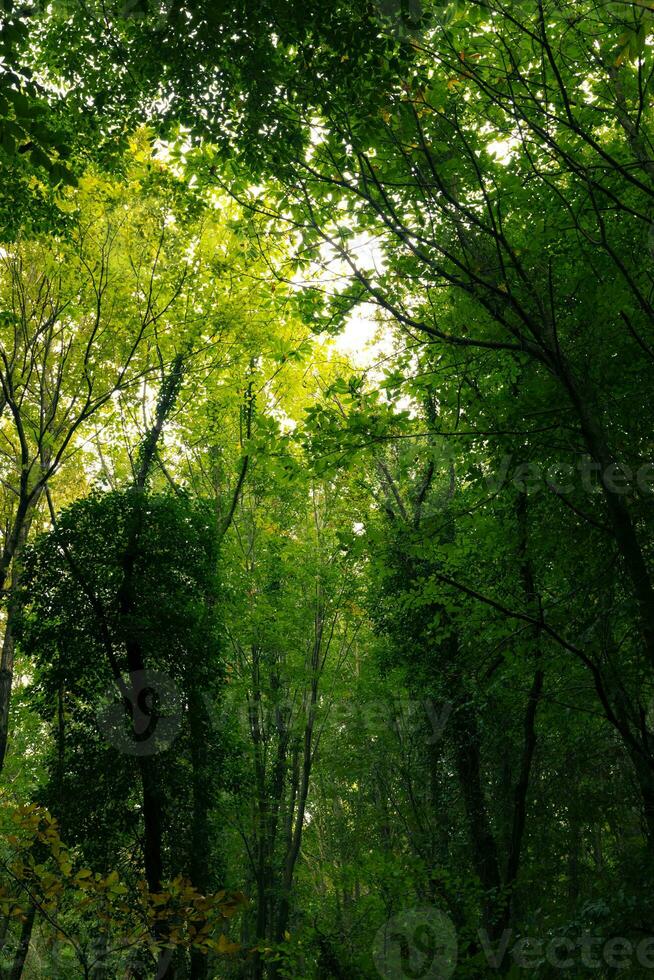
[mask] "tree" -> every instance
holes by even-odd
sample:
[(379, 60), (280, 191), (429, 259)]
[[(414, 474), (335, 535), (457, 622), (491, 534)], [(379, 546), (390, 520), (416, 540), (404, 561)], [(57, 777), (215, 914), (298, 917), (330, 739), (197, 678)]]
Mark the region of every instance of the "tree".
[[(607, 8), (590, 2), (575, 12), (574, 23), (559, 5), (472, 4), (445, 8), (434, 27), (395, 45), (398, 59), (382, 63), (355, 100), (351, 78), (318, 80), (314, 111), (322, 124), (310, 157), (299, 155), (280, 167), (283, 189), (273, 222), (287, 217), (307, 242), (311, 237), (343, 262), (351, 283), (324, 315), (344, 317), (356, 302), (370, 301), (390, 315), (408, 337), (439, 349), (493, 355), (494, 387), (502, 380), (522, 409), (506, 404), (488, 437), (500, 436), (510, 423), (527, 437), (534, 428), (534, 410), (546, 413), (552, 437), (570, 445), (557, 462), (567, 468), (583, 453), (587, 473), (596, 473), (600, 493), (588, 508), (586, 480), (578, 481), (573, 501), (559, 500), (585, 515), (589, 541), (600, 532), (610, 562), (619, 555), (621, 593), (631, 621), (630, 652), (621, 654), (621, 665), (636, 683), (617, 680), (605, 661), (616, 654), (560, 632), (544, 608), (542, 628), (590, 669), (603, 713), (622, 738), (638, 778), (645, 814), (651, 814), (651, 757), (641, 690), (650, 686), (654, 606), (646, 535), (649, 507), (646, 486), (629, 488), (625, 475), (647, 472), (645, 406), (636, 418), (622, 410), (632, 384), (645, 391), (650, 367), (649, 268), (641, 261), (648, 234), (651, 192), (648, 133), (643, 101), (650, 56), (646, 41), (651, 14), (636, 3)], [(356, 243), (364, 232), (385, 258), (381, 272), (358, 260)], [(479, 397), (474, 385), (464, 381), (460, 397), (468, 414)], [(506, 610), (519, 622), (540, 621), (522, 606)], [(317, 253), (304, 247), (303, 260), (314, 261)], [(616, 358), (630, 370), (615, 373)], [(366, 71), (373, 73), (370, 57), (363, 56)], [(264, 212), (268, 206), (251, 199), (252, 206)], [(575, 100), (572, 89), (588, 93)]]
[[(129, 802), (176, 798), (190, 785), (198, 801), (194, 854), (224, 852), (223, 883), (253, 896), (243, 927), (243, 953), (228, 971), (238, 976), (371, 977), (400, 963), (436, 962), (429, 922), (411, 934), (402, 910), (425, 907), (455, 924), (461, 975), (519, 972), (534, 939), (533, 975), (549, 975), (559, 936), (584, 976), (586, 934), (630, 937), (630, 974), (645, 971), (637, 943), (651, 932), (651, 902), (640, 881), (654, 842), (654, 759), (651, 715), (654, 618), (651, 573), (651, 150), (652, 11), (643, 3), (475, 0), (417, 4), (348, 3), (220, 4), (189, 0), (168, 5), (87, 4), (12, 17), (10, 92), (26, 89), (30, 69), (39, 83), (21, 109), (12, 94), (0, 110), (20, 131), (15, 156), (25, 201), (34, 192), (55, 216), (39, 237), (34, 224), (6, 250), (77, 256), (84, 214), (100, 220), (129, 205), (122, 255), (144, 252), (143, 265), (122, 262), (115, 295), (129, 325), (147, 305), (146, 271), (167, 297), (184, 269), (185, 284), (132, 362), (135, 382), (111, 397), (78, 428), (56, 471), (43, 478), (7, 563), (7, 587), (20, 586), (20, 554), (47, 517), (100, 482), (122, 536), (114, 596), (124, 626), (134, 614), (150, 501), (168, 501), (177, 514), (206, 500), (220, 587), (212, 600), (226, 629), (224, 706), (218, 711), (225, 770), (215, 793), (205, 749), (216, 718), (189, 687), (188, 728), (171, 749), (170, 780), (148, 761), (129, 771)], [(67, 126), (74, 108), (96, 114), (94, 147), (67, 138), (77, 189), (21, 152), (40, 113)], [(377, 324), (384, 348), (353, 367), (327, 338), (364, 320)], [(55, 801), (56, 756), (43, 744), (17, 788)], [(154, 888), (168, 864), (186, 856), (147, 818), (147, 873)], [(79, 781), (97, 762), (91, 688), (78, 699), (91, 741), (72, 756)], [(15, 751), (33, 748), (39, 723), (18, 683)], [(20, 502), (20, 441), (15, 433), (4, 506), (10, 537)], [(64, 281), (71, 297), (81, 291), (80, 336), (92, 319), (93, 291), (79, 262)], [(49, 363), (71, 399), (85, 380), (52, 339)], [(136, 629), (117, 643), (134, 676), (152, 653)], [(133, 840), (129, 808), (107, 815), (98, 842)], [(52, 440), (27, 426), (29, 460), (47, 473)], [(26, 419), (50, 411), (24, 368)], [(55, 680), (38, 705), (59, 726)], [(603, 948), (599, 972), (611, 976), (616, 958)], [(55, 654), (49, 649), (38, 670), (54, 678)], [(37, 673), (31, 653), (18, 651), (22, 672)], [(80, 814), (78, 847), (95, 837)], [(114, 386), (121, 345), (104, 373)], [(88, 523), (109, 535), (99, 508)], [(197, 948), (188, 969), (203, 975)], [(38, 918), (30, 949), (42, 942)], [(6, 405), (7, 438), (16, 425)]]
[[(208, 826), (210, 802), (219, 789), (221, 764), (220, 732), (203, 723), (204, 698), (214, 703), (220, 695), (223, 672), (214, 620), (216, 551), (211, 512), (176, 495), (137, 497), (130, 491), (85, 498), (58, 517), (56, 528), (25, 555), (24, 588), (28, 597), (19, 634), (22, 649), (32, 656), (37, 670), (35, 689), (39, 711), (52, 727), (54, 747), (48, 803), (88, 861), (105, 868), (119, 852), (130, 856), (127, 867), (139, 877), (143, 868), (151, 894), (164, 890), (164, 883), (183, 873), (203, 895), (216, 890), (219, 855), (212, 859)], [(131, 545), (133, 556), (129, 609), (125, 609), (125, 556)], [(137, 543), (131, 540), (135, 520), (140, 523)], [(129, 649), (138, 644), (138, 665)], [(134, 822), (136, 800), (141, 816)], [(92, 776), (102, 772), (100, 785)], [(165, 607), (157, 600), (165, 594)], [(169, 751), (177, 738), (175, 754)]]
[[(187, 240), (166, 230), (165, 202), (145, 201), (128, 215), (118, 187), (90, 178), (75, 205), (79, 208), (73, 242), (42, 237), (17, 243), (3, 253), (1, 287), (3, 302), (0, 378), (3, 435), (2, 476), (5, 529), (0, 558), (0, 588), (6, 589), (16, 557), (20, 554), (45, 491), (54, 477), (79, 451), (79, 440), (87, 434), (89, 423), (118, 396), (129, 397), (136, 385), (157, 368), (164, 351), (157, 336), (177, 303), (183, 308), (188, 269), (178, 263)], [(2, 657), (2, 685), (0, 691), (0, 763), (4, 760), (13, 665), (12, 606), (10, 599)]]
[[(254, 915), (244, 940), (264, 952), (284, 942), (294, 918), (293, 885), (302, 857), (302, 843), (311, 808), (314, 767), (321, 754), (321, 741), (340, 691), (340, 672), (348, 659), (360, 625), (352, 611), (358, 586), (356, 570), (343, 553), (335, 522), (340, 511), (337, 487), (330, 483), (309, 483), (298, 477), (283, 481), (260, 464), (236, 516), (233, 541), (225, 557), (230, 559), (227, 628), (233, 668), (230, 700), (234, 713), (245, 721), (243, 736), (247, 755), (245, 784), (240, 792), (240, 806), (233, 818), (244, 849), (239, 862), (247, 864), (247, 891), (253, 893)], [(258, 955), (251, 966), (254, 978), (264, 976), (265, 956)], [(278, 976), (279, 964), (269, 965), (270, 976)]]

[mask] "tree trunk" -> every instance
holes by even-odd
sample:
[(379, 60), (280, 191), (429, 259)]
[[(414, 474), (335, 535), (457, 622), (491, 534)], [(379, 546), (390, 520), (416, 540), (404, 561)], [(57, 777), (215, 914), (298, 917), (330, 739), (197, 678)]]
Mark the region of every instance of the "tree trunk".
[[(206, 705), (200, 693), (195, 688), (190, 695), (189, 706), (193, 796), (193, 806), (191, 836), (191, 880), (195, 888), (205, 896), (210, 889), (212, 864), (211, 857), (211, 840), (208, 823), (208, 817), (210, 805), (210, 781), (208, 775), (207, 757), (210, 728)], [(208, 956), (197, 949), (191, 949), (190, 980), (205, 980), (208, 974)], [(199, 930), (204, 923), (200, 922), (197, 926)]]
[(484, 892), (483, 925), (492, 941), (503, 932), (498, 926), (497, 903), (502, 884), (496, 843), (492, 828), (483, 786), (481, 772), (480, 743), (476, 714), (466, 703), (453, 710), (451, 723), (454, 741), (455, 763), (463, 797), (472, 852), (472, 861)]
[[(14, 651), (13, 624), (17, 612), (16, 607), (15, 591), (18, 584), (17, 564), (27, 539), (32, 521), (41, 493), (37, 493), (33, 501), (31, 510), (26, 511), (21, 523), (20, 530), (12, 550), (13, 564), (11, 568), (11, 579), (9, 585), (9, 600), (7, 606), (7, 618), (0, 659), (0, 774), (3, 770), (8, 744), (9, 718), (13, 679)], [(0, 590), (10, 574), (8, 569), (0, 579)]]
[[(510, 924), (512, 908), (512, 893), (518, 877), (526, 820), (527, 799), (537, 738), (536, 731), (536, 716), (543, 689), (544, 675), (541, 665), (540, 629), (537, 625), (534, 629), (534, 659), (536, 666), (525, 712), (523, 730), (523, 745), (519, 773), (513, 796), (513, 822), (509, 843), (504, 885), (505, 889), (502, 914), (500, 920), (501, 931)], [(520, 542), (520, 571), (527, 604), (536, 620), (540, 617), (540, 607), (534, 573), (528, 550), (527, 493), (520, 492), (517, 503), (517, 518)]]
[(32, 906), (26, 914), (26, 918), (22, 925), (21, 933), (18, 946), (8, 978), (8, 980), (21, 980), (30, 945), (31, 937), (35, 920), (35, 910)]
[(0, 773), (4, 766), (8, 742), (9, 718), (12, 685), (13, 681), (14, 645), (12, 630), (12, 620), (11, 609), (8, 609), (7, 620), (0, 659)]
[(603, 492), (614, 537), (630, 580), (639, 611), (639, 617), (644, 646), (651, 667), (654, 667), (654, 591), (648, 567), (641, 548), (633, 521), (625, 500), (625, 494), (616, 491), (614, 486), (609, 485), (609, 472), (618, 465), (608, 446), (602, 427), (593, 416), (583, 395), (578, 392), (576, 384), (567, 366), (563, 364), (560, 369), (560, 376), (576, 411), (586, 446), (592, 459), (599, 466), (600, 484)]
[(107, 955), (107, 937), (105, 933), (100, 933), (94, 950), (94, 956), (89, 973), (91, 980), (108, 980), (109, 976), (108, 972)]

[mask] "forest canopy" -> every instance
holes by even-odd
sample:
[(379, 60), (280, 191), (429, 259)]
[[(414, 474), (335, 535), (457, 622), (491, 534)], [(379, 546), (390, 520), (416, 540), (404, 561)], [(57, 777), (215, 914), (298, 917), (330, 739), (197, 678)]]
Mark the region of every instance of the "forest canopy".
[(650, 975), (654, 967), (654, 439), (654, 119), (654, 3), (637, 0), (388, 0), (209, 2), (205, 0), (4, 0), (0, 16), (0, 973), (10, 978), (305, 980)]

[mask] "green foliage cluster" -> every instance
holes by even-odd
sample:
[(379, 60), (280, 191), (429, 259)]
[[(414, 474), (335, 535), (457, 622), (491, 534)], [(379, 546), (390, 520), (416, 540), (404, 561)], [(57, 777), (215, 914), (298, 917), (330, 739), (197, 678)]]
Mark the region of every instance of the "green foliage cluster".
[[(111, 976), (113, 943), (132, 949), (124, 968), (134, 977), (330, 980), (398, 975), (486, 976), (649, 976), (654, 911), (648, 882), (654, 857), (653, 284), (654, 135), (652, 117), (654, 6), (647, 0), (480, 0), (247, 2), (91, 2), (5, 5), (0, 20), (0, 158), (7, 178), (0, 193), (0, 609), (1, 937), (10, 976)], [(435, 922), (451, 923), (458, 956), (444, 963)], [(374, 342), (346, 354), (348, 336), (374, 334)], [(96, 916), (108, 926), (97, 949), (92, 924)]]

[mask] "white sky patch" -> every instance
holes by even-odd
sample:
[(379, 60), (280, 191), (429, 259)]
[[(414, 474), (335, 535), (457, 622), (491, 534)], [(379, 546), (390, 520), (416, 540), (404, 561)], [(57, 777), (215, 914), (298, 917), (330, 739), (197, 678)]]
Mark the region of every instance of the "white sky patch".
[(278, 422), (282, 434), (286, 435), (295, 430), (297, 426), (297, 422), (278, 404), (274, 400), (271, 394), (269, 394), (268, 403), (268, 413)]
[(359, 365), (370, 359), (371, 350), (380, 327), (374, 316), (375, 310), (368, 304), (356, 309), (351, 315), (345, 328), (334, 340), (334, 346), (338, 352), (352, 360)]
[(357, 265), (365, 271), (373, 270), (377, 275), (381, 275), (385, 270), (385, 262), (383, 253), (378, 244), (374, 239), (367, 235), (360, 235), (353, 239), (350, 250)]
[(517, 137), (512, 137), (504, 140), (497, 140), (492, 142), (487, 145), (487, 151), (495, 157), (501, 165), (507, 165), (511, 163), (515, 151), (518, 147), (520, 142)]
[(394, 336), (390, 325), (380, 320), (377, 309), (371, 304), (366, 304), (353, 311), (344, 329), (332, 342), (333, 349), (342, 356), (347, 358), (355, 368), (364, 370), (371, 376), (382, 375), (383, 362), (392, 354), (394, 347)]
[[(320, 261), (314, 264), (314, 274), (321, 282), (324, 288), (334, 292), (346, 284), (352, 277), (352, 271), (348, 263), (338, 251), (338, 247), (333, 246), (327, 242), (323, 242), (320, 248)], [(347, 251), (351, 260), (361, 272), (371, 279), (383, 274), (385, 267), (384, 257), (382, 252), (374, 238), (368, 235), (362, 234), (347, 242)], [(334, 228), (331, 234), (332, 239), (337, 243), (339, 238), (338, 228)]]
[[(373, 303), (361, 303), (351, 313), (344, 328), (331, 342), (332, 349), (352, 362), (353, 366), (370, 371), (376, 364), (390, 355), (393, 349), (393, 335), (390, 325), (384, 324), (377, 306)], [(348, 252), (358, 268), (371, 280), (383, 274), (385, 267), (384, 256), (375, 239), (365, 234), (356, 237), (348, 243)], [(321, 247), (321, 263), (316, 266), (316, 274), (325, 290), (335, 292), (351, 279), (351, 271), (347, 264), (327, 243)]]

